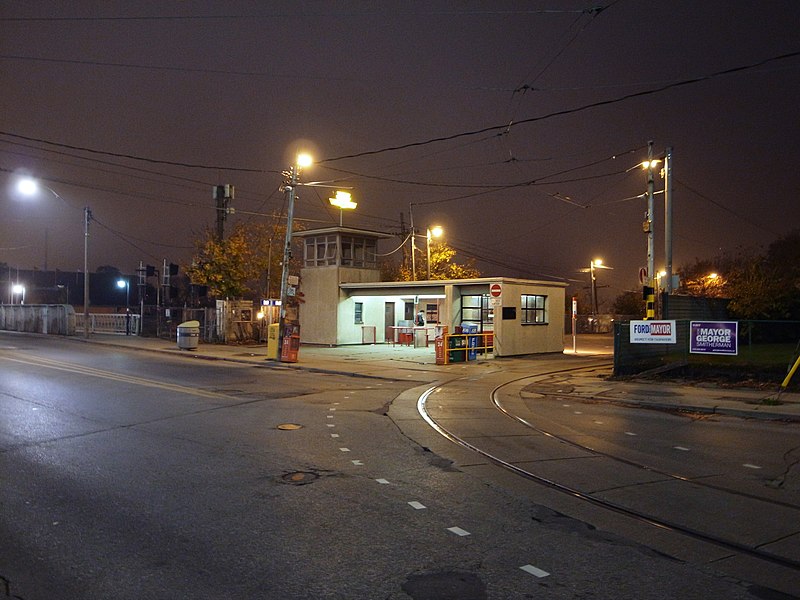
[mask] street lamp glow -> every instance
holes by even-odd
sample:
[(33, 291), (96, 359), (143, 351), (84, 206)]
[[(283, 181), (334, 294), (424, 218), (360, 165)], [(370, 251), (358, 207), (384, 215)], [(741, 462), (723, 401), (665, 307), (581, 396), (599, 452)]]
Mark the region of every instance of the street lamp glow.
[(335, 206), (341, 209), (354, 209), (358, 206), (356, 202), (352, 201), (350, 192), (341, 191), (337, 191), (335, 198), (328, 198), (331, 205)]
[(311, 155), (307, 153), (299, 153), (296, 159), (296, 163), (297, 167), (303, 168), (311, 166), (313, 163), (313, 159)]
[(23, 285), (19, 284), (14, 284), (12, 287), (12, 292), (15, 294), (21, 294), (24, 292), (25, 288)]
[(603, 264), (603, 260), (599, 258), (597, 258), (592, 261), (595, 267), (596, 266), (600, 266)]
[(432, 237), (441, 237), (443, 234), (443, 228), (437, 225), (431, 228), (427, 228), (426, 233), (427, 276), (427, 280), (431, 280), (431, 264), (430, 249), (431, 241)]
[(39, 192), (39, 186), (37, 181), (33, 179), (28, 177), (24, 177), (18, 181), (16, 188), (19, 193), (23, 195), (28, 197), (37, 195)]
[(127, 284), (125, 280), (124, 280), (121, 279), (116, 282), (117, 287), (121, 289), (126, 287)]

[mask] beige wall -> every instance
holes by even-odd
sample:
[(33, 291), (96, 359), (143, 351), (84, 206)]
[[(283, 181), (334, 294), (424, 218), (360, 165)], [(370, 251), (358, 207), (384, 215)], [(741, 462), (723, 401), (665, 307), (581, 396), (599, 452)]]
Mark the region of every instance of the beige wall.
[[(494, 320), (496, 352), (496, 356), (508, 356), (532, 353), (562, 352), (564, 347), (563, 343), (564, 321), (564, 288), (560, 286), (538, 285), (510, 283), (506, 281), (503, 285), (500, 305), (496, 308)], [(521, 298), (522, 294), (547, 295), (546, 310), (547, 324), (522, 325)], [(516, 320), (502, 320), (502, 307), (516, 307)]]
[[(340, 291), (339, 284), (344, 283), (378, 282), (380, 278), (380, 270), (333, 266), (304, 268), (301, 271), (301, 289), (304, 295), (305, 302), (300, 308), (301, 343), (335, 345), (345, 343), (361, 343), (361, 326), (353, 324), (354, 300), (348, 299), (345, 293)], [(340, 333), (349, 340), (343, 342)]]

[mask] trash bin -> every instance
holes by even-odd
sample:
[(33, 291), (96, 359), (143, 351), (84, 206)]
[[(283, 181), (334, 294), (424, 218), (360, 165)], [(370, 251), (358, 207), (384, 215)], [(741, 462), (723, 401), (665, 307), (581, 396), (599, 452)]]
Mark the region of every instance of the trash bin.
[(279, 323), (273, 323), (268, 326), (267, 351), (267, 360), (278, 360), (279, 342)]
[(195, 320), (191, 321), (187, 321), (177, 326), (177, 344), (179, 349), (185, 349), (190, 350), (198, 348), (200, 331), (200, 322)]

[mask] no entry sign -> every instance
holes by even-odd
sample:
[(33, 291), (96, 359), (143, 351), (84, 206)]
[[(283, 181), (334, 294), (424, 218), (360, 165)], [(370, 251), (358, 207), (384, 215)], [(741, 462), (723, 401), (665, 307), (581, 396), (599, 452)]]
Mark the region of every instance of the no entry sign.
[(490, 295), (494, 298), (498, 298), (500, 297), (502, 292), (502, 288), (501, 284), (497, 283), (495, 283), (490, 285)]

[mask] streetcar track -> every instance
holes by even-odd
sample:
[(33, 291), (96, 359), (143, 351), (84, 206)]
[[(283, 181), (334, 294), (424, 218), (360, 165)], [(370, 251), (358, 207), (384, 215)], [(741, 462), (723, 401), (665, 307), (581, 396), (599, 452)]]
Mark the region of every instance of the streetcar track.
[[(438, 433), (450, 441), (484, 457), (494, 464), (526, 479), (598, 507), (623, 515), (650, 526), (669, 531), (737, 553), (746, 555), (796, 571), (800, 571), (800, 561), (764, 550), (763, 546), (771, 544), (796, 534), (796, 532), (753, 546), (706, 532), (601, 498), (526, 470), (470, 443), (436, 421), (427, 411), (426, 404), (429, 396), (436, 391), (460, 380), (456, 379), (427, 389), (418, 398), (417, 409), (422, 418)], [(500, 384), (490, 391), (490, 398), (495, 408), (506, 416), (540, 434), (594, 455), (614, 460), (635, 468), (660, 475), (676, 481), (688, 483), (750, 500), (800, 511), (799, 506), (721, 487), (691, 478), (662, 471), (624, 458), (611, 455), (577, 443), (537, 427), (502, 407), (497, 396), (499, 389), (533, 377), (523, 376)], [(537, 374), (535, 377), (596, 369), (599, 365), (587, 365)]]

